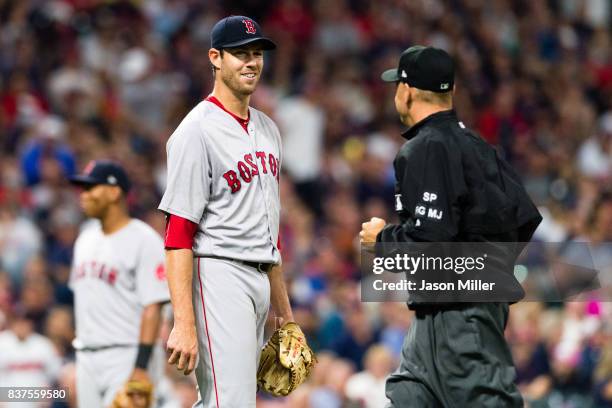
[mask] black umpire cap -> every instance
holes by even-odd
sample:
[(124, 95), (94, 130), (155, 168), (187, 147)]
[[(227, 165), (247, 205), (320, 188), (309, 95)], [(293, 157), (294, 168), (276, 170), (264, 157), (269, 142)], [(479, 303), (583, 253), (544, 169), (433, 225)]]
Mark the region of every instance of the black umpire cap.
[(100, 185), (102, 184), (119, 186), (124, 192), (128, 192), (131, 185), (126, 172), (119, 164), (109, 160), (98, 160), (94, 161), (91, 161), (84, 169), (82, 174), (70, 177), (69, 179), (72, 184), (82, 186), (89, 186)]
[(444, 50), (432, 47), (428, 47), (417, 45), (407, 49), (401, 54), (397, 68), (389, 69), (382, 73), (381, 77), (383, 81), (390, 82), (404, 82), (411, 86), (419, 89), (442, 93), (452, 91), (454, 84), (454, 62), (450, 55)]
[(236, 47), (258, 42), (262, 45), (264, 50), (271, 50), (276, 48), (276, 44), (271, 40), (263, 35), (261, 28), (258, 23), (249, 17), (241, 16), (229, 16), (218, 21), (214, 26), (211, 33), (211, 48), (219, 49)]

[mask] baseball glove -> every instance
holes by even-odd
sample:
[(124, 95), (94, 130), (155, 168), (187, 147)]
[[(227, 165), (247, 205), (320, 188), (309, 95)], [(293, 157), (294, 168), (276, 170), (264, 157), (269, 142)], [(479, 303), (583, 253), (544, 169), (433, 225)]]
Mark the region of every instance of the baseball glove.
[(152, 406), (153, 394), (153, 386), (149, 381), (141, 380), (130, 380), (124, 385), (123, 389), (118, 392), (110, 407), (111, 408), (149, 408)]
[(307, 344), (305, 337), (300, 327), (295, 322), (288, 322), (275, 332), (262, 349), (257, 375), (258, 388), (276, 396), (286, 396), (294, 390), (308, 378), (317, 360), (313, 352)]

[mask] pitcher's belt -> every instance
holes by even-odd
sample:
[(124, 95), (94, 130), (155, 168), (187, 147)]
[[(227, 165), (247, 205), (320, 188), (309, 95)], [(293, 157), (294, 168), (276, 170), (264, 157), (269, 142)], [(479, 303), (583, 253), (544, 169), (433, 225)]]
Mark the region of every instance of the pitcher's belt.
[(207, 256), (195, 256), (201, 258), (208, 258), (219, 259), (238, 263), (255, 269), (261, 272), (268, 273), (274, 264), (272, 263), (261, 262), (247, 261), (237, 259), (215, 256), (205, 255)]

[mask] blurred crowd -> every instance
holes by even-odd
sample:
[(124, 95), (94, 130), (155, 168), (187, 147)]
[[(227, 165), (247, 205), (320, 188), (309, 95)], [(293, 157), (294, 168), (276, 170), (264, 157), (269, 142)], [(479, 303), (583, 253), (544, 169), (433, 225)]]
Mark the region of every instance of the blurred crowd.
[[(165, 142), (184, 115), (213, 89), (208, 53), (212, 24), (228, 14), (248, 15), (260, 22), (279, 48), (266, 56), (263, 79), (251, 104), (271, 116), (280, 126), (284, 147), (281, 183), (283, 260), (296, 317), (318, 354), (319, 362), (311, 380), (286, 399), (271, 399), (261, 395), (259, 407), (383, 408), (385, 377), (397, 367), (403, 337), (413, 318), (403, 303), (360, 303), (357, 236), (362, 222), (375, 215), (394, 222), (393, 206), (394, 180), (392, 161), (403, 140), (393, 101), (394, 88), (377, 80), (383, 70), (396, 65), (399, 52), (412, 44), (428, 44), (448, 50), (457, 60), (455, 107), (462, 120), (481, 134), (516, 168), (545, 218), (534, 239), (544, 242), (587, 242), (595, 249), (593, 260), (609, 285), (612, 266), (612, 4), (607, 0), (267, 0), (216, 1), (210, 0), (0, 0), (0, 331), (0, 382), (18, 374), (28, 386), (51, 384), (74, 387), (72, 293), (67, 287), (73, 244), (83, 218), (78, 206), (78, 194), (65, 180), (92, 159), (111, 158), (125, 165), (134, 185), (129, 197), (130, 212), (162, 232), (165, 218), (156, 209), (165, 185)], [(517, 367), (520, 388), (532, 407), (604, 407), (612, 405), (612, 296), (575, 302), (527, 302), (513, 305), (507, 335)], [(166, 407), (189, 407), (196, 397), (194, 380), (168, 370), (163, 387)], [(49, 349), (33, 364), (11, 364), (3, 348), (11, 334), (43, 345)], [(73, 400), (53, 406), (75, 406)]]

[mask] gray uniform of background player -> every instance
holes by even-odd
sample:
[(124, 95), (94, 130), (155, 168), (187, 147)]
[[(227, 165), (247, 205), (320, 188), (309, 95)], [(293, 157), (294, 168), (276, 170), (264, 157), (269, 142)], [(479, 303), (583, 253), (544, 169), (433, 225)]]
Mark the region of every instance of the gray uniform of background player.
[(247, 132), (231, 115), (210, 101), (202, 101), (184, 119), (168, 141), (167, 148), (168, 177), (166, 190), (158, 209), (174, 214), (199, 224), (193, 247), (194, 255), (193, 300), (199, 347), (196, 375), (202, 399), (201, 406), (255, 407), (256, 369), (263, 340), (263, 330), (270, 303), (270, 288), (267, 276), (259, 270), (234, 260), (263, 262), (279, 264), (282, 260), (277, 246), (280, 212), (279, 181), (281, 142), (277, 127), (266, 115), (249, 107), (250, 119)]
[[(111, 234), (105, 235), (98, 220), (89, 221), (83, 228), (75, 244), (73, 263), (70, 280), (70, 285), (75, 295), (76, 338), (73, 343), (77, 353), (77, 388), (78, 406), (84, 408), (109, 406), (120, 388), (124, 385), (134, 368), (138, 348), (142, 311), (146, 305), (170, 301), (164, 269), (163, 241), (157, 232), (140, 220), (133, 219), (126, 226)], [(163, 351), (160, 346), (149, 365), (149, 373), (153, 382), (160, 378), (163, 365)]]

